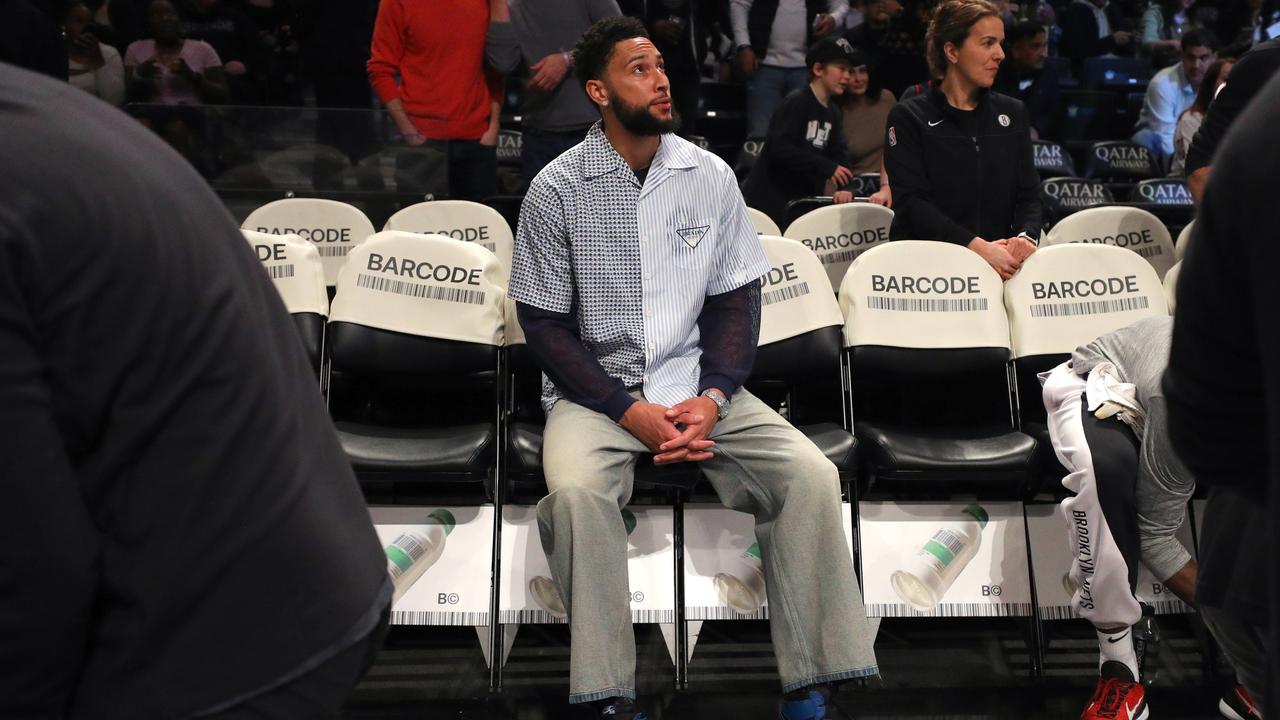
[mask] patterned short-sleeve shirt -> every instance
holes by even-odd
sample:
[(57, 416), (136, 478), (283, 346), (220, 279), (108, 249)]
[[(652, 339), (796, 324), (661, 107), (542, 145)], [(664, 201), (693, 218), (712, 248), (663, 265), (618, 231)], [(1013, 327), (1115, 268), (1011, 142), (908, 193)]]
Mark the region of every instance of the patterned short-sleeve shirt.
[[(765, 276), (770, 267), (747, 212), (733, 172), (721, 159), (674, 135), (665, 134), (643, 184), (610, 144), (598, 122), (581, 142), (548, 165), (533, 179), (521, 208), (508, 295), (517, 302), (576, 317), (581, 340), (607, 373), (630, 387), (642, 386), (646, 400), (670, 406), (696, 395), (700, 375), (699, 318), (705, 297), (731, 291)], [(543, 403), (548, 412), (562, 393), (544, 376)]]

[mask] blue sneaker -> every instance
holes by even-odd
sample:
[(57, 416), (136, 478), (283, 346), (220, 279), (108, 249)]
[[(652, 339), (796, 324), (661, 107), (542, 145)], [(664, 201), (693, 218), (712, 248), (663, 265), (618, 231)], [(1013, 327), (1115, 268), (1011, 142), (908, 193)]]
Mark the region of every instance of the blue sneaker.
[(826, 709), (826, 700), (822, 693), (816, 690), (810, 690), (806, 699), (794, 700), (783, 699), (779, 713), (779, 720), (828, 720)]
[(647, 720), (647, 716), (634, 701), (623, 698), (616, 698), (603, 702), (599, 707), (602, 720)]

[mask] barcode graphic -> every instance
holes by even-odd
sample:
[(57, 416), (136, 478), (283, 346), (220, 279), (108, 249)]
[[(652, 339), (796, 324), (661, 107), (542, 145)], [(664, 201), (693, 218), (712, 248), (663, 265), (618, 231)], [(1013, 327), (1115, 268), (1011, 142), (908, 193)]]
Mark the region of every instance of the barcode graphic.
[[(401, 549), (410, 557), (411, 563), (416, 562), (422, 558), (425, 553), (425, 548), (410, 535), (406, 534), (400, 534), (391, 545)], [(390, 572), (393, 580), (398, 579), (403, 574), (404, 570), (401, 570), (397, 564), (391, 563)]]
[(344, 257), (349, 254), (352, 246), (348, 244), (342, 245), (329, 245), (317, 246), (318, 252), (321, 257)]
[(391, 623), (395, 625), (455, 626), (470, 626), (487, 625), (489, 621), (489, 612), (447, 612), (425, 611), (392, 611), (391, 616)]
[(801, 282), (796, 284), (776, 290), (766, 292), (762, 294), (762, 305), (766, 306), (774, 303), (794, 299), (809, 294), (810, 290), (807, 282)]
[(985, 311), (989, 308), (987, 298), (926, 298), (879, 296), (870, 295), (866, 297), (868, 309), (913, 312), (964, 312)]
[(918, 611), (905, 604), (890, 603), (888, 604), (868, 604), (866, 608), (868, 617), (1023, 617), (1031, 615), (1031, 603), (988, 604), (984, 603), (943, 603), (932, 611), (924, 612)]
[(825, 265), (846, 262), (854, 259), (868, 248), (861, 248), (852, 250), (845, 250), (828, 254), (819, 255), (820, 262)]
[(1121, 298), (1109, 300), (1085, 301), (1070, 303), (1050, 303), (1032, 304), (1031, 309), (1031, 317), (1058, 317), (1114, 313), (1145, 309), (1149, 308), (1149, 300), (1144, 295), (1139, 297)]
[[(1151, 606), (1157, 615), (1185, 614), (1195, 612), (1192, 608), (1177, 600), (1167, 601), (1164, 600), (1144, 603)], [(1080, 617), (1079, 613), (1071, 606), (1048, 606), (1039, 608), (1041, 617), (1046, 620), (1062, 620), (1075, 619)]]
[(699, 606), (695, 607), (687, 607), (686, 618), (690, 620), (764, 620), (769, 618), (768, 607), (763, 607), (754, 613), (742, 614), (724, 606)]
[(285, 265), (275, 265), (267, 267), (270, 277), (273, 279), (291, 278), (295, 276), (295, 267), (291, 264)]
[(485, 293), (481, 291), (432, 285), (381, 277), (360, 273), (357, 278), (357, 286), (362, 288), (419, 298), (480, 305), (485, 303)]
[(672, 623), (676, 620), (674, 610), (631, 610), (633, 624), (645, 624)]
[(527, 609), (516, 611), (504, 611), (500, 613), (500, 621), (505, 624), (567, 624), (567, 619), (558, 618), (543, 610), (537, 609)]
[(1146, 258), (1154, 257), (1162, 254), (1162, 248), (1158, 247), (1148, 247), (1135, 249), (1140, 256)]
[(492, 252), (496, 252), (496, 243), (478, 243), (483, 247)]

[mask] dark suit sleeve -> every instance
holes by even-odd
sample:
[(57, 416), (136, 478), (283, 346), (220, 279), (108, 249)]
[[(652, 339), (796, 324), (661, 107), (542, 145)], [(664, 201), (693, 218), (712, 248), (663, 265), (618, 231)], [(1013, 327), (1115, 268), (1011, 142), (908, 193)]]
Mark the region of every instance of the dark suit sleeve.
[(1029, 113), (1024, 105), (1020, 108), (1018, 125), (1020, 129), (1017, 161), (1018, 165), (1016, 197), (1012, 227), (1015, 234), (1024, 232), (1032, 238), (1038, 238), (1042, 225), (1041, 215), (1042, 211), (1039, 193), (1039, 177), (1034, 165), (1034, 159), (1029, 126)]
[(942, 212), (933, 202), (920, 126), (900, 102), (889, 112), (885, 156), (885, 164), (892, 188), (895, 213), (901, 214), (914, 239), (937, 240), (966, 246), (977, 233), (966, 229)]
[(42, 354), (50, 339), (41, 337), (29, 306), (41, 270), (32, 260), (33, 242), (20, 243), (11, 235), (6, 238), (5, 218), (0, 217), (0, 468), (0, 605), (0, 706), (0, 717), (62, 717), (87, 646), (97, 580), (98, 534), (90, 518), (76, 482), (73, 463), (55, 419), (51, 389), (46, 384)]

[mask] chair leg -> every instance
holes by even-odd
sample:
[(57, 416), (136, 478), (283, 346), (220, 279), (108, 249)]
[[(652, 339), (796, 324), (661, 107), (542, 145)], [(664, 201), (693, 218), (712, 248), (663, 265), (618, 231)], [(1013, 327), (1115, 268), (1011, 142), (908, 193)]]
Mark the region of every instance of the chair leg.
[(1044, 626), (1041, 618), (1034, 572), (1034, 560), (1032, 555), (1029, 525), (1026, 518), (1026, 505), (1023, 503), (1024, 525), (1024, 539), (1028, 562), (1028, 581), (1030, 585), (1031, 599), (1031, 615), (1029, 621), (1028, 647), (1029, 651), (1030, 673), (1033, 680), (1039, 683), (1044, 677), (1044, 667), (1046, 656)]
[(684, 495), (678, 488), (674, 493), (673, 508), (673, 538), (675, 605), (674, 611), (675, 629), (675, 691), (688, 690), (688, 630), (685, 615), (685, 591), (683, 523)]

